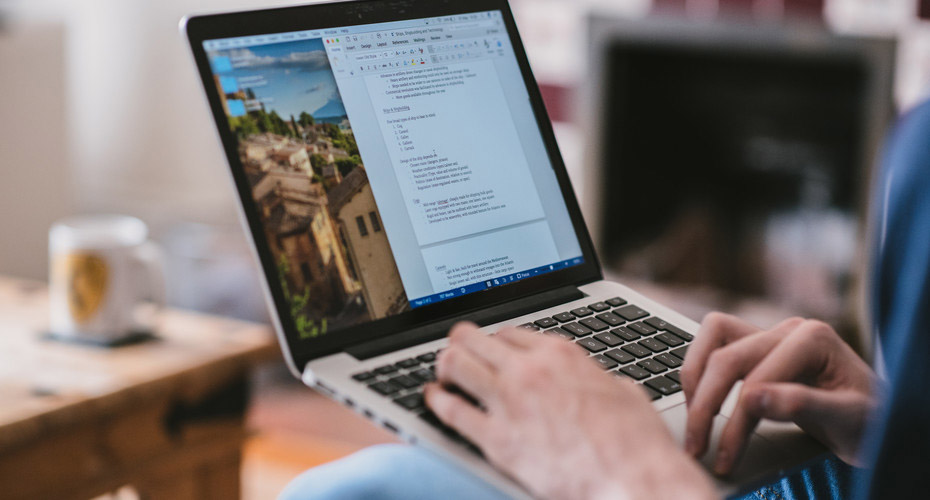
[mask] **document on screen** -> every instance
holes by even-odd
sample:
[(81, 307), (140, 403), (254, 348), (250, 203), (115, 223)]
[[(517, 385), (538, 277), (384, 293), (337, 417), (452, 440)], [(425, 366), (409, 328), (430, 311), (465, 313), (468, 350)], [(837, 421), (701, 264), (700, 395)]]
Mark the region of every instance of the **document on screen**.
[(368, 88), (415, 233), (421, 246), (537, 219), (544, 214), (492, 60), (475, 60), (452, 65), (421, 67), (366, 77)]

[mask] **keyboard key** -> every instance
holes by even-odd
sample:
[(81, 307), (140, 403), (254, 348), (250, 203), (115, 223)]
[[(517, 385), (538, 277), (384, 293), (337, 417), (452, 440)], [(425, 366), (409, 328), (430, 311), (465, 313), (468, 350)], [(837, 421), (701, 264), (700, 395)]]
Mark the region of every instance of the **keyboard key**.
[(664, 375), (668, 378), (669, 378), (675, 382), (680, 383), (681, 383), (680, 376), (680, 371), (676, 370), (671, 372), (667, 374)]
[(636, 380), (641, 380), (648, 377), (650, 373), (642, 368), (636, 365), (626, 365), (618, 370), (622, 372), (627, 375)]
[(609, 332), (604, 332), (593, 336), (609, 347), (614, 347), (623, 343), (623, 340), (613, 334)]
[(456, 442), (466, 447), (468, 450), (477, 455), (483, 457), (482, 451), (453, 429), (440, 421), (428, 408), (427, 410), (417, 415), (429, 425), (437, 429), (445, 435)]
[(537, 326), (544, 329), (552, 327), (558, 325), (558, 321), (552, 318), (542, 318), (534, 322)]
[(562, 329), (578, 337), (582, 337), (593, 332), (590, 329), (577, 323), (569, 323), (561, 326), (561, 330)]
[(630, 362), (636, 359), (633, 355), (620, 349), (613, 349), (603, 354), (621, 364), (625, 364)]
[(643, 358), (648, 356), (652, 354), (649, 350), (639, 345), (635, 344), (628, 344), (621, 347), (622, 350), (639, 358)]
[(579, 320), (579, 323), (595, 331), (601, 331), (606, 330), (609, 326), (608, 324), (594, 317), (590, 317)]
[(651, 379), (644, 382), (645, 385), (664, 395), (669, 395), (678, 392), (682, 389), (681, 384), (664, 376), (660, 376)]
[(636, 332), (640, 334), (645, 336), (650, 335), (656, 332), (657, 330), (649, 325), (641, 322), (632, 323), (626, 326)]
[(386, 365), (373, 370), (375, 374), (384, 375), (396, 372), (397, 371), (397, 367), (393, 365)]
[(544, 333), (555, 336), (559, 337), (566, 340), (574, 340), (575, 336), (565, 331), (560, 328), (555, 328), (545, 331)]
[(435, 361), (436, 357), (436, 353), (425, 353), (427, 354), (420, 355), (416, 357), (416, 359), (422, 362), (426, 363), (430, 363)]
[(674, 334), (683, 340), (688, 341), (693, 340), (693, 335), (673, 325), (670, 324), (664, 329)]
[(375, 376), (373, 373), (369, 372), (365, 371), (367, 372), (363, 372), (352, 375), (352, 378), (357, 381), (365, 381), (370, 379), (374, 377)]
[(421, 368), (411, 372), (410, 375), (424, 383), (435, 381), (436, 378), (433, 372), (428, 369)]
[(544, 331), (544, 333), (549, 335), (556, 336), (563, 339), (568, 340), (574, 340), (576, 337), (568, 332), (561, 328), (555, 328)]
[(566, 322), (570, 322), (575, 320), (575, 316), (569, 312), (562, 312), (552, 316), (552, 318), (562, 323)]
[(668, 369), (666, 366), (659, 362), (652, 359), (645, 359), (647, 360), (640, 361), (637, 365), (648, 370), (653, 373), (661, 373), (667, 371)]
[(582, 346), (589, 351), (594, 353), (604, 351), (602, 350), (608, 349), (606, 345), (593, 338), (587, 338), (579, 339), (576, 343)]
[(613, 310), (614, 313), (620, 316), (628, 321), (632, 321), (640, 319), (644, 317), (648, 316), (648, 312), (634, 305), (629, 305)]
[(678, 337), (669, 333), (663, 332), (653, 337), (672, 347), (676, 347), (685, 343)]
[(654, 352), (661, 352), (667, 350), (668, 346), (652, 338), (648, 338), (638, 342), (638, 345), (645, 347)]
[(398, 362), (394, 364), (401, 368), (411, 368), (419, 365), (419, 361), (413, 358), (409, 358)]
[(608, 324), (612, 327), (614, 327), (625, 323), (625, 320), (624, 320), (615, 314), (611, 312), (606, 312), (596, 315), (595, 317), (600, 320)]
[(627, 301), (619, 297), (612, 297), (614, 298), (607, 299), (605, 302), (611, 306), (614, 307), (618, 307), (626, 304), (628, 302)]
[(651, 400), (654, 401), (662, 397), (662, 394), (645, 385), (640, 385), (640, 386), (646, 393)]
[(612, 359), (601, 354), (599, 354), (592, 357), (592, 359), (598, 363), (604, 370), (609, 370), (618, 366), (618, 363)]
[(675, 356), (671, 355), (667, 353), (662, 353), (664, 354), (659, 354), (653, 357), (653, 359), (657, 360), (670, 368), (676, 368), (682, 365), (682, 361)]
[(578, 317), (584, 317), (593, 314), (593, 311), (589, 309), (586, 307), (582, 307), (571, 310), (572, 314)]
[(618, 378), (623, 378), (627, 379), (632, 380), (632, 378), (626, 374), (621, 371), (617, 370), (618, 371), (614, 371), (610, 372), (610, 373)]
[(424, 407), (424, 402), (422, 393), (413, 393), (408, 395), (397, 398), (393, 400), (394, 402), (408, 410), (412, 410), (419, 409)]
[(659, 330), (664, 330), (668, 325), (668, 323), (660, 318), (656, 317), (651, 317), (643, 321), (646, 323), (655, 328)]
[(533, 331), (537, 331), (541, 329), (533, 323), (529, 322), (519, 325), (520, 329), (521, 328), (527, 329)]
[(417, 387), (423, 384), (422, 382), (408, 375), (400, 375), (390, 379), (389, 382), (393, 383), (407, 389)]
[(382, 395), (389, 395), (395, 393), (401, 388), (390, 382), (377, 382), (367, 386), (371, 389), (377, 392)]
[(453, 439), (459, 439), (460, 435), (453, 429), (447, 426), (431, 411), (427, 409), (427, 410), (417, 416), (433, 427), (439, 430), (444, 434)]
[(611, 332), (626, 341), (632, 341), (640, 338), (640, 335), (626, 327), (619, 327), (611, 331)]
[(687, 345), (672, 350), (671, 353), (672, 354), (683, 360), (685, 359), (685, 356), (689, 346)]
[(596, 312), (600, 312), (608, 310), (611, 307), (606, 304), (607, 303), (601, 302), (595, 302), (597, 303), (589, 304), (588, 308)]

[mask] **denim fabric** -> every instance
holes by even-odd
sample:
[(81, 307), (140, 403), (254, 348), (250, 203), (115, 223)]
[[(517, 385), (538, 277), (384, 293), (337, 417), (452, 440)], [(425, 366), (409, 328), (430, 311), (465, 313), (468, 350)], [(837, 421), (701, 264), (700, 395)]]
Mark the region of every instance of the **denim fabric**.
[[(343, 459), (313, 468), (294, 479), (280, 495), (279, 500), (366, 499), (376, 500), (427, 499), (461, 500), (472, 499), (503, 500), (507, 497), (477, 477), (421, 448), (403, 445), (381, 445), (368, 448)], [(736, 497), (735, 500), (787, 500), (804, 499), (821, 500), (849, 498), (849, 489), (851, 468), (836, 458), (829, 458), (764, 487), (750, 494)]]
[(881, 346), (887, 373), (887, 390), (869, 429), (863, 446), (862, 461), (874, 465), (861, 473), (855, 492), (857, 498), (899, 498), (926, 497), (926, 476), (930, 468), (930, 359), (930, 101), (914, 108), (900, 119), (885, 148), (879, 180), (874, 193), (874, 244), (872, 268), (873, 276), (871, 303), (874, 328)]
[(758, 489), (752, 493), (731, 498), (735, 500), (801, 500), (805, 499), (820, 500), (832, 499), (837, 500), (851, 498), (851, 489), (853, 468), (836, 458), (832, 456), (826, 459), (810, 465), (799, 471)]
[(491, 486), (462, 468), (454, 465), (419, 447), (390, 444), (370, 447), (347, 457), (306, 471), (291, 482), (279, 496), (279, 500), (320, 500), (324, 499), (343, 500), (357, 499), (384, 500), (398, 500), (439, 499), (458, 500), (477, 499), (504, 500), (508, 498)]

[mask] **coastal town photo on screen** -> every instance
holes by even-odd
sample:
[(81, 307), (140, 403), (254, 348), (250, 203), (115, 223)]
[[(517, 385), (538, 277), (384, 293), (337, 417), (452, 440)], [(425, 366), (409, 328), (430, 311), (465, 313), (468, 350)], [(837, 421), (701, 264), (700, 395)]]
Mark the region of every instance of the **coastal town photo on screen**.
[(265, 236), (276, 264), (278, 278), (300, 338), (311, 338), (367, 321), (385, 317), (410, 309), (355, 138), (321, 39), (311, 39), (207, 52), (222, 105), (237, 141), (238, 153), (264, 228)]

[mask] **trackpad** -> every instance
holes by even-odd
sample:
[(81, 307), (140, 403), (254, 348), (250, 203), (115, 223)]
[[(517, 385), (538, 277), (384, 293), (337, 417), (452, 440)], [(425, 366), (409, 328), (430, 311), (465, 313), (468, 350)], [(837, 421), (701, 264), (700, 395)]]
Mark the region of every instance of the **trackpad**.
[[(749, 444), (741, 459), (733, 473), (725, 477), (714, 476), (719, 488), (730, 490), (739, 485), (751, 482), (773, 473), (785, 466), (788, 458), (782, 451), (772, 443), (754, 432), (750, 437)], [(687, 417), (687, 408), (685, 404), (681, 404), (660, 412), (677, 444), (683, 448)], [(719, 415), (715, 417), (708, 451), (700, 462), (708, 471), (712, 471), (720, 436), (729, 419)]]

